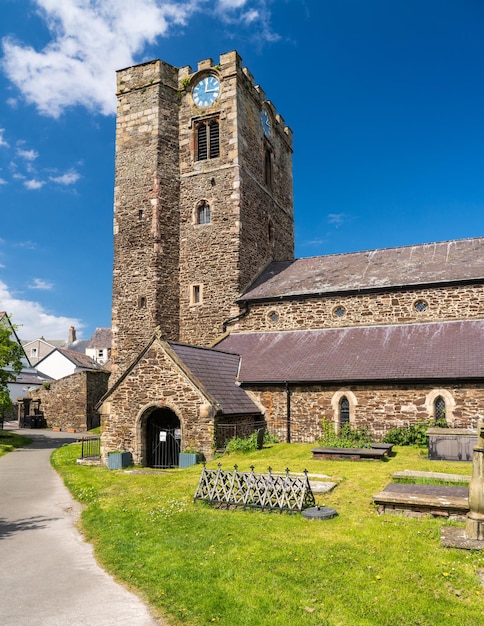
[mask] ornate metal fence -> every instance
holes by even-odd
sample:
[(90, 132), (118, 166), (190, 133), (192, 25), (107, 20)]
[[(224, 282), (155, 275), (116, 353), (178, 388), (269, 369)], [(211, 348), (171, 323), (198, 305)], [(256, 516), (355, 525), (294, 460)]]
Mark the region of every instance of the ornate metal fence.
[(289, 469), (285, 470), (285, 475), (274, 475), (270, 466), (267, 474), (255, 474), (253, 465), (250, 472), (239, 472), (236, 464), (233, 470), (221, 470), (221, 464), (218, 464), (218, 469), (207, 469), (205, 463), (194, 498), (207, 501), (211, 504), (229, 507), (234, 506), (248, 507), (284, 511), (301, 511), (306, 508), (315, 506), (315, 500), (309, 482), (306, 469), (303, 476), (289, 476)]

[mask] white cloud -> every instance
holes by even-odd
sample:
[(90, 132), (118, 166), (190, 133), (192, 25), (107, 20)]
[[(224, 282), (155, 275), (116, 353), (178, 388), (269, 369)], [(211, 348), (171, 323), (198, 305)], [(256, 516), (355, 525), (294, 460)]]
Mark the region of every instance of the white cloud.
[(184, 25), (198, 11), (208, 12), (233, 26), (242, 24), (250, 28), (251, 35), (265, 41), (274, 41), (279, 38), (270, 28), (270, 13), (267, 0), (251, 0), (251, 8), (246, 10), (249, 0), (135, 0), (33, 0), (39, 9), (38, 14), (44, 21), (51, 34), (51, 41), (40, 51), (17, 41), (11, 36), (3, 38), (3, 70), (27, 101), (35, 105), (41, 113), (56, 118), (68, 107), (79, 105), (106, 115), (114, 113), (116, 105), (115, 90), (115, 70), (138, 63), (147, 44), (154, 44), (159, 37), (169, 35), (173, 27)]
[(35, 150), (31, 149), (30, 150), (26, 150), (19, 148), (17, 148), (17, 155), (26, 160), (27, 161), (33, 161), (38, 158), (39, 154)]
[(8, 184), (6, 180), (2, 178), (0, 178), (0, 185), (3, 185)]
[(258, 11), (254, 9), (254, 10), (247, 11), (243, 16), (243, 20), (246, 24), (250, 24), (254, 22), (260, 18), (260, 15)]
[(0, 146), (6, 147), (10, 147), (9, 146), (8, 142), (4, 139), (3, 134), (4, 136), (5, 129), (0, 129)]
[(28, 102), (34, 103), (42, 114), (58, 117), (67, 106), (80, 105), (92, 110), (100, 110), (104, 115), (115, 112), (115, 70), (135, 63), (135, 55), (142, 52), (146, 44), (155, 42), (158, 37), (166, 34), (171, 26), (183, 24), (204, 0), (191, 0), (166, 2), (157, 0), (53, 0), (35, 0), (52, 35), (52, 40), (40, 53), (31, 47), (18, 44), (11, 37), (3, 38), (4, 59), (3, 63), (6, 74), (19, 89)]
[(75, 183), (80, 178), (80, 174), (74, 171), (69, 171), (62, 175), (56, 176), (51, 176), (50, 179), (53, 182), (63, 185), (70, 185)]
[(219, 8), (223, 10), (227, 10), (240, 8), (244, 6), (247, 2), (247, 0), (219, 0), (218, 3)]
[(35, 179), (25, 180), (24, 185), (25, 187), (30, 190), (35, 190), (40, 189), (44, 186), (45, 182), (46, 181), (42, 181)]
[(15, 297), (4, 282), (0, 281), (0, 309), (5, 311), (11, 316), (11, 320), (13, 324), (20, 326), (17, 332), (20, 338), (25, 340), (37, 338), (43, 336), (50, 339), (58, 339), (67, 338), (68, 330), (71, 325), (76, 327), (78, 331), (86, 326), (79, 319), (54, 315), (46, 311), (42, 305), (36, 302), (22, 299)]
[(31, 289), (50, 290), (54, 289), (53, 288), (53, 283), (51, 283), (42, 279), (38, 278), (34, 278), (32, 283), (28, 286), (30, 290)]
[(315, 238), (313, 239), (304, 241), (303, 244), (306, 246), (320, 246), (326, 244), (328, 241), (328, 239), (322, 238)]
[(341, 213), (337, 214), (328, 214), (328, 223), (335, 225), (337, 227), (341, 226), (346, 221), (346, 217), (347, 217), (344, 213)]
[(14, 244), (14, 246), (28, 250), (35, 250), (37, 247), (36, 243), (29, 240), (25, 240)]

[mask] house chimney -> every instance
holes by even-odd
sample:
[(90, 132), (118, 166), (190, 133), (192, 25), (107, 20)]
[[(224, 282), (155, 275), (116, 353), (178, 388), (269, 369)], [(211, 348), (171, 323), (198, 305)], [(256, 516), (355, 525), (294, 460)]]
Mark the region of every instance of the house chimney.
[(69, 330), (68, 339), (68, 344), (71, 344), (75, 342), (76, 340), (76, 331), (74, 326), (70, 326)]

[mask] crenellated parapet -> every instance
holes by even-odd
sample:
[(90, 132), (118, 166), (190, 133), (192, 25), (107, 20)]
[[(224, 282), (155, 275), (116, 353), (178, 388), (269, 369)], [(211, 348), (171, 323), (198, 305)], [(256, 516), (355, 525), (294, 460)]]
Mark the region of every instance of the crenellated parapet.
[(271, 116), (274, 130), (280, 133), (286, 137), (286, 141), (292, 146), (293, 133), (291, 128), (287, 126), (283, 117), (277, 111), (271, 101), (267, 99), (266, 94), (262, 87), (255, 83), (254, 77), (248, 68), (243, 66), (242, 59), (240, 55), (235, 51), (231, 51), (220, 55), (218, 64), (213, 59), (209, 58), (199, 61), (197, 65), (197, 69), (193, 70), (191, 66), (184, 66), (178, 70), (178, 87), (181, 92), (186, 91), (199, 78), (201, 74), (210, 74), (215, 75), (223, 82), (238, 76), (239, 81), (243, 82), (245, 88), (257, 104), (260, 110), (264, 107), (271, 112)]

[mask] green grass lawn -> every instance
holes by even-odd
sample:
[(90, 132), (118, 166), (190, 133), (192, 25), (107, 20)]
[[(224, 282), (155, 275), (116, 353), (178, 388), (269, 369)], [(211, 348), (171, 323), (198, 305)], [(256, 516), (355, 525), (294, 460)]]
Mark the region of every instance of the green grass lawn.
[(336, 508), (339, 517), (324, 521), (307, 520), (299, 514), (284, 514), (245, 510), (221, 510), (193, 500), (202, 467), (139, 474), (75, 465), (80, 446), (76, 444), (58, 449), (52, 459), (74, 496), (85, 505), (80, 524), (87, 540), (94, 544), (97, 558), (114, 576), (135, 588), (171, 624), (245, 626), (309, 625), (330, 626), (459, 626), (484, 623), (484, 592), (479, 575), (484, 569), (484, 554), (440, 547), (440, 527), (448, 522), (427, 517), (415, 519), (392, 515), (378, 516), (371, 497), (389, 483), (393, 472), (406, 469), (471, 474), (471, 464), (429, 461), (423, 449), (397, 447), (395, 456), (384, 462), (312, 461), (310, 451), (313, 445), (277, 444), (249, 454), (231, 454), (208, 464), (212, 467), (221, 461), (223, 469), (231, 469), (235, 462), (243, 472), (254, 463), (256, 472), (266, 472), (269, 465), (276, 471), (299, 472), (307, 468), (309, 472), (328, 475), (341, 481), (333, 492), (316, 497), (317, 504)]
[(28, 438), (14, 433), (9, 431), (0, 430), (0, 457), (9, 452), (13, 451), (14, 449), (22, 447), (29, 444), (32, 440)]

